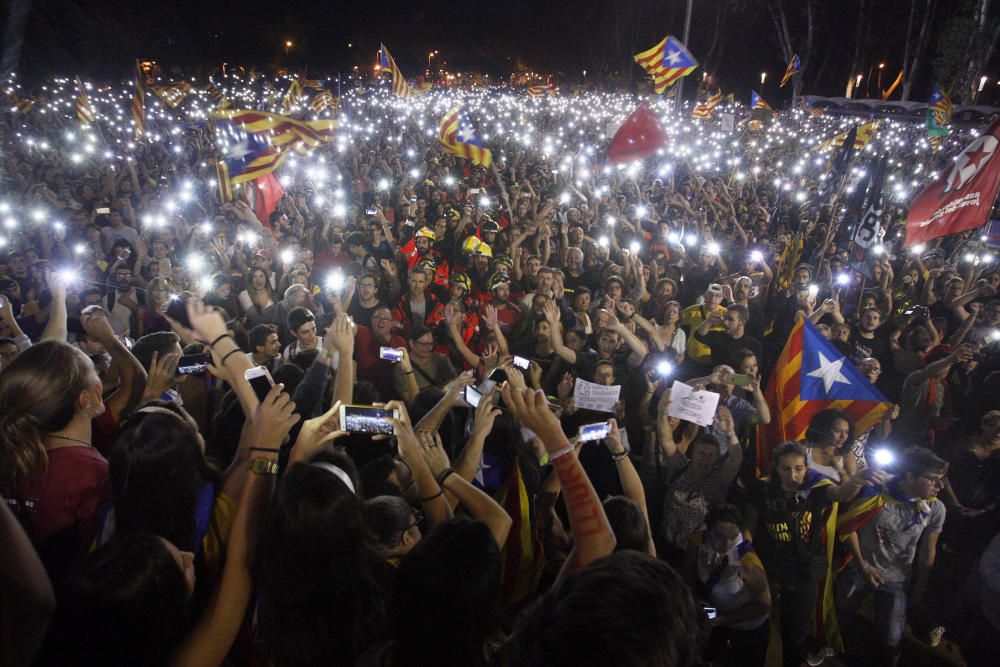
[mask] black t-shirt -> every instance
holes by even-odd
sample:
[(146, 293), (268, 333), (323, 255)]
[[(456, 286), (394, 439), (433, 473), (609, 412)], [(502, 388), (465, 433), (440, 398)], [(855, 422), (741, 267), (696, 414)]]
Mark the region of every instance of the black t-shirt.
[(734, 362), (733, 358), (736, 351), (744, 348), (753, 351), (760, 361), (763, 355), (763, 349), (761, 343), (747, 334), (738, 339), (733, 338), (723, 332), (715, 331), (710, 331), (702, 335), (695, 330), (694, 334), (696, 338), (711, 348), (711, 360), (713, 367), (724, 364), (732, 366)]
[(876, 334), (874, 338), (870, 339), (861, 338), (860, 334), (856, 334), (853, 340), (854, 352), (852, 356), (855, 363), (860, 363), (864, 358), (872, 357), (878, 360), (881, 364), (885, 373), (893, 368), (893, 359), (890, 342), (886, 337)]
[(373, 307), (367, 307), (361, 306), (356, 296), (354, 296), (348, 308), (348, 313), (354, 320), (356, 324), (361, 324), (371, 328), (373, 314), (375, 310), (381, 307), (388, 307), (380, 301)]

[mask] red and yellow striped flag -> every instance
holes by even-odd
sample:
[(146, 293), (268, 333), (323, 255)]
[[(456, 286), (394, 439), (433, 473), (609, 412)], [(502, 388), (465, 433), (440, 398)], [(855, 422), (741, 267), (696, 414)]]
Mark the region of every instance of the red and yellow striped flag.
[(151, 86), (151, 90), (166, 104), (172, 109), (176, 109), (185, 100), (192, 90), (192, 85), (187, 82), (177, 82), (159, 86)]
[(76, 109), (77, 117), (84, 123), (88, 125), (96, 120), (96, 115), (88, 97), (84, 86), (79, 77), (75, 77), (78, 90), (78, 94), (76, 102)]
[(142, 139), (145, 134), (145, 124), (144, 101), (145, 86), (143, 74), (138, 60), (135, 67), (135, 89), (132, 100), (132, 113), (134, 124), (134, 135), (136, 139)]
[(705, 119), (711, 117), (714, 109), (722, 100), (721, 90), (718, 90), (717, 92), (711, 95), (702, 103), (694, 107), (692, 113), (692, 117)]
[(403, 98), (408, 98), (418, 94), (409, 85), (401, 72), (396, 65), (394, 60), (383, 43), (380, 49), (380, 62), (383, 72), (387, 71), (391, 73), (392, 77), (392, 91), (395, 96)]

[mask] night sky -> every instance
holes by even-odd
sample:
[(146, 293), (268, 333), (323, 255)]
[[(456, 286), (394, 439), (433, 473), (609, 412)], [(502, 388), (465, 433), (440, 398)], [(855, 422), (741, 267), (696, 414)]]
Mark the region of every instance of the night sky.
[[(582, 73), (620, 73), (627, 85), (641, 74), (631, 61), (631, 55), (652, 45), (668, 33), (682, 35), (685, 0), (581, 0), (577, 1), (495, 0), (401, 2), (397, 0), (355, 3), (245, 0), (239, 3), (193, 0), (153, 3), (119, 0), (34, 0), (25, 36), (21, 71), (26, 77), (77, 72), (96, 77), (127, 76), (131, 61), (137, 57), (157, 59), (168, 73), (171, 68), (211, 67), (222, 61), (249, 64), (281, 63), (322, 75), (350, 72), (355, 64), (370, 71), (380, 41), (385, 41), (405, 75), (416, 76), (426, 67), (428, 51), (438, 50), (451, 71), (478, 70), (505, 75), (518, 63), (566, 81), (582, 79)], [(744, 91), (755, 85), (764, 69), (776, 85), (785, 64), (763, 2), (736, 3), (731, 0), (697, 0), (688, 46), (726, 90)], [(814, 92), (842, 95), (852, 48), (856, 0), (817, 0), (819, 17), (809, 88)], [(888, 5), (909, 6), (901, 0), (886, 0), (874, 19), (865, 49), (866, 61), (887, 60), (887, 71), (898, 71), (902, 51), (901, 18)], [(717, 23), (719, 6), (733, 8)], [(283, 45), (287, 39), (295, 44), (286, 58)], [(785, 3), (793, 14), (802, 3)]]

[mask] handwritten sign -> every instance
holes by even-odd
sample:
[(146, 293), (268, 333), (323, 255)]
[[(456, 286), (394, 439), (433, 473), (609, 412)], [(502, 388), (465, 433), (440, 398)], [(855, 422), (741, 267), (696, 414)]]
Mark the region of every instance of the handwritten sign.
[(709, 426), (713, 421), (720, 397), (718, 393), (700, 390), (694, 390), (691, 386), (679, 381), (675, 381), (671, 389), (670, 404), (667, 415), (695, 423), (701, 426)]
[(574, 402), (577, 409), (585, 409), (609, 413), (614, 412), (614, 405), (618, 402), (621, 389), (620, 385), (605, 386), (577, 379), (575, 383), (574, 394)]

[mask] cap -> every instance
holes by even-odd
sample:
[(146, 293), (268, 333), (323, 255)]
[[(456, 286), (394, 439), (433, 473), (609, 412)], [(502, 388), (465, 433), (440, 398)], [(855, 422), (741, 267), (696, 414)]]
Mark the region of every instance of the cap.
[(455, 273), (450, 276), (449, 283), (452, 284), (456, 284), (462, 286), (465, 290), (467, 294), (471, 291), (471, 282), (468, 276), (463, 273)]
[(419, 238), (421, 237), (430, 239), (432, 241), (436, 241), (436, 237), (434, 233), (430, 228), (426, 227), (422, 227), (417, 230), (415, 234), (415, 238)]
[(723, 294), (723, 289), (721, 285), (717, 283), (712, 283), (706, 288), (706, 293), (719, 294)]

